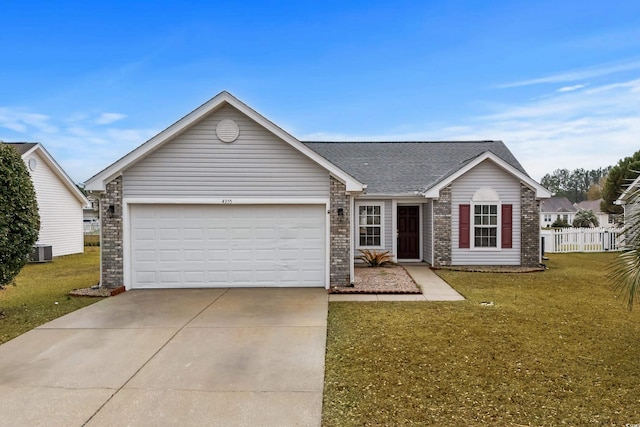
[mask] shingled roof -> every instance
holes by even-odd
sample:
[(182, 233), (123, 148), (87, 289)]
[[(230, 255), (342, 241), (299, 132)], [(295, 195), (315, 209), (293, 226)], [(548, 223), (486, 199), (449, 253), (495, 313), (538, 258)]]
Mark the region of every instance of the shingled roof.
[(541, 212), (561, 213), (563, 212), (568, 213), (577, 211), (576, 207), (565, 197), (552, 197), (541, 202)]
[(395, 195), (408, 194), (426, 190), (458, 170), (471, 160), (488, 151), (499, 157), (507, 163), (526, 175), (524, 169), (502, 141), (474, 141), (434, 142), (423, 141), (415, 142), (337, 142), (303, 141), (304, 144), (367, 186), (367, 193)]
[(21, 156), (34, 147), (38, 143), (17, 142), (5, 142), (5, 144), (11, 145)]

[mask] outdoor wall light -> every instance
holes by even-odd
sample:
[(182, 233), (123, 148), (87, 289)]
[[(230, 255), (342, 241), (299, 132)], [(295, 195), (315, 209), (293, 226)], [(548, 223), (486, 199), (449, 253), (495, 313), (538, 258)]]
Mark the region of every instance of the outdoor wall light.
[(337, 214), (339, 217), (343, 217), (344, 215), (344, 209), (342, 208), (338, 208), (337, 210)]
[(115, 213), (115, 206), (113, 205), (109, 205), (108, 210), (109, 211), (107, 211), (110, 218), (113, 218)]

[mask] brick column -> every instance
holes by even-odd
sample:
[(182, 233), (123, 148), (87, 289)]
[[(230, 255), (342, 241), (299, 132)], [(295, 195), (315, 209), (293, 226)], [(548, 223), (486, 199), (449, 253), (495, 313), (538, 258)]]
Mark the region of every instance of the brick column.
[(521, 199), (521, 265), (524, 267), (537, 267), (540, 263), (540, 245), (541, 241), (540, 228), (540, 213), (539, 202), (535, 196), (535, 191), (521, 183), (521, 189), (520, 193)]
[(123, 231), (122, 206), (122, 177), (117, 177), (106, 185), (106, 190), (102, 195), (100, 200), (101, 228), (101, 250), (102, 270), (101, 285), (108, 288), (117, 288), (124, 285), (123, 280), (123, 239), (122, 235)]
[[(350, 251), (350, 237), (351, 233), (350, 226), (350, 219), (351, 215), (350, 206), (350, 196), (346, 194), (346, 188), (344, 184), (330, 176), (330, 286), (350, 286), (350, 266), (352, 261)], [(342, 213), (340, 216), (340, 209)]]
[(451, 212), (452, 212), (451, 199), (451, 186), (449, 185), (440, 191), (439, 199), (433, 201), (433, 217), (434, 225), (433, 229), (434, 249), (434, 267), (451, 266), (452, 254), (452, 235), (451, 231), (452, 227)]

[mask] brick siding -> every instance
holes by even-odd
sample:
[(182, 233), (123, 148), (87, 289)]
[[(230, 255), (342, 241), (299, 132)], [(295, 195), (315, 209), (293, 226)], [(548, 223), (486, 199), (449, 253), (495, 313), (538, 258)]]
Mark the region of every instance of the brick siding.
[[(350, 274), (351, 268), (350, 233), (351, 235), (350, 224), (351, 213), (350, 210), (350, 196), (346, 194), (346, 188), (344, 184), (332, 177), (330, 179), (330, 286), (349, 286), (351, 282)], [(339, 209), (342, 209), (342, 215), (339, 215)]]
[(117, 177), (106, 185), (106, 191), (101, 195), (100, 202), (101, 217), (102, 221), (101, 228), (102, 237), (101, 246), (102, 272), (101, 285), (108, 288), (117, 288), (124, 285), (123, 280), (123, 240), (122, 236), (123, 230), (122, 207), (122, 177)]
[(452, 258), (452, 236), (451, 231), (452, 227), (451, 212), (451, 186), (449, 185), (440, 191), (439, 199), (433, 201), (433, 217), (434, 225), (433, 229), (434, 253), (434, 267), (450, 266)]
[(521, 249), (521, 265), (524, 267), (535, 267), (539, 266), (540, 260), (540, 245), (541, 241), (540, 232), (540, 211), (539, 202), (535, 196), (535, 191), (521, 183)]

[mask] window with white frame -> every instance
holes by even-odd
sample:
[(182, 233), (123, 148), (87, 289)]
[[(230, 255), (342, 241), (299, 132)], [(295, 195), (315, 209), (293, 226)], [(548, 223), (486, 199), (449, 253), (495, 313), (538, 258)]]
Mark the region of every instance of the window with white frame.
[(371, 204), (367, 205), (358, 205), (358, 228), (359, 232), (358, 245), (360, 247), (380, 247), (383, 245), (382, 236), (382, 204)]
[(544, 221), (547, 222), (551, 222), (552, 218), (552, 215), (550, 214), (544, 214)]
[(513, 213), (514, 205), (510, 203), (504, 203), (499, 197), (496, 191), (488, 187), (481, 187), (474, 194), (469, 204), (463, 203), (458, 206), (459, 217), (458, 240), (458, 248), (465, 249), (492, 250), (513, 249)]
[(498, 204), (474, 204), (474, 211), (473, 215), (474, 221), (474, 247), (487, 248), (496, 248), (498, 245)]

